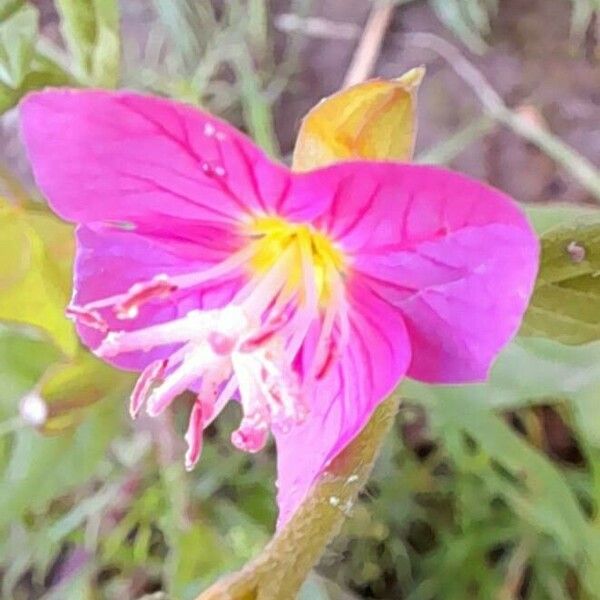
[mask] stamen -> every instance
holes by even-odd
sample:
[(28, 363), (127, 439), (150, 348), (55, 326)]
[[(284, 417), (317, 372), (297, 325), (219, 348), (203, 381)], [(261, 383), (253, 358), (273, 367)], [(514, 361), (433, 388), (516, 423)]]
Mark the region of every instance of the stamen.
[(286, 314), (278, 313), (268, 319), (264, 326), (255, 333), (246, 338), (240, 345), (239, 350), (241, 352), (252, 352), (264, 345), (283, 329), (283, 327), (291, 320), (289, 310)]
[(233, 367), (239, 382), (240, 399), (244, 415), (238, 429), (232, 433), (231, 438), (232, 443), (241, 450), (253, 453), (263, 448), (267, 440), (270, 421), (268, 410), (264, 402), (255, 377), (252, 372), (251, 355), (233, 354), (232, 359)]
[(74, 305), (70, 305), (65, 310), (66, 316), (83, 325), (103, 332), (108, 331), (108, 325), (98, 311), (87, 308)]
[[(189, 471), (201, 454), (203, 432), (238, 389), (243, 415), (238, 429), (232, 433), (231, 442), (245, 452), (257, 452), (266, 444), (270, 430), (285, 432), (304, 420), (308, 412), (304, 399), (308, 384), (324, 377), (334, 365), (346, 341), (349, 329), (343, 282), (325, 239), (315, 243), (315, 233), (306, 225), (290, 224), (286, 230), (277, 220), (276, 227), (261, 232), (241, 250), (220, 263), (199, 272), (168, 277), (164, 274), (134, 285), (127, 292), (71, 309), (71, 314), (89, 326), (105, 331), (109, 329), (98, 309), (110, 307), (119, 319), (135, 319), (142, 305), (153, 300), (163, 300), (178, 290), (188, 289), (214, 279), (229, 280), (256, 266), (256, 274), (245, 282), (227, 305), (219, 309), (195, 310), (173, 320), (129, 331), (110, 331), (95, 352), (104, 357), (170, 345), (176, 346), (169, 359), (152, 362), (142, 373), (132, 392), (130, 410), (132, 417), (136, 417), (145, 401), (148, 414), (153, 417), (165, 410), (178, 395), (200, 383), (200, 391), (192, 408), (186, 436), (187, 448), (185, 463)], [(302, 382), (294, 366), (294, 360), (314, 326), (320, 327), (312, 364), (306, 366)], [(211, 175), (218, 175), (216, 166), (206, 164)]]
[(258, 413), (254, 414), (243, 418), (239, 428), (231, 434), (231, 441), (234, 446), (243, 451), (251, 453), (255, 453), (263, 449), (268, 438), (268, 425), (266, 420)]
[(256, 425), (259, 416), (262, 430), (263, 420), (266, 427), (276, 428), (285, 432), (305, 418), (307, 411), (301, 398), (299, 382), (297, 376), (286, 362), (287, 358), (282, 340), (275, 338), (267, 348), (262, 347), (258, 350), (251, 353), (240, 353), (232, 357), (236, 374), (240, 382), (240, 394), (244, 417), (242, 424), (247, 428), (252, 424)]
[[(256, 244), (248, 244), (242, 249), (223, 261), (202, 271), (174, 276), (170, 278), (170, 284), (179, 290), (186, 289), (199, 285), (218, 278), (224, 278), (230, 276), (252, 258), (256, 252)], [(88, 311), (120, 304), (127, 301), (130, 295), (130, 291), (126, 293), (115, 295), (97, 300), (86, 304), (84, 308)]]
[[(232, 304), (242, 305), (247, 314), (262, 315), (272, 302), (279, 292), (287, 282), (290, 270), (293, 265), (293, 259), (296, 251), (292, 244), (283, 253), (281, 257), (267, 273), (259, 279), (252, 280), (237, 293), (232, 302)], [(251, 295), (246, 294), (251, 289)]]
[(165, 379), (164, 383), (155, 389), (150, 396), (147, 403), (147, 411), (150, 416), (156, 416), (163, 412), (177, 396), (187, 390), (191, 384), (198, 380), (202, 375), (218, 365), (224, 359), (214, 354), (208, 344), (202, 344), (191, 351), (183, 360), (178, 368)]
[(267, 374), (259, 384), (266, 400), (271, 417), (271, 426), (276, 427), (283, 432), (289, 431), (293, 425), (301, 423), (309, 413), (303, 401), (298, 380), (293, 372), (289, 370), (285, 372), (279, 371)]
[(209, 328), (214, 319), (214, 311), (207, 311), (193, 310), (183, 317), (169, 322), (131, 331), (116, 331), (109, 332), (95, 352), (100, 356), (106, 358), (114, 356), (121, 353), (139, 350), (146, 351), (158, 346), (175, 343), (187, 342), (194, 338), (199, 341), (209, 332)]
[(132, 319), (137, 317), (139, 313), (139, 308), (144, 304), (155, 299), (164, 299), (179, 289), (172, 283), (166, 274), (158, 275), (149, 282), (137, 283), (132, 286), (123, 300), (115, 304), (114, 309), (117, 318), (122, 319)]
[(147, 366), (141, 374), (136, 383), (132, 392), (130, 402), (130, 416), (135, 419), (147, 397), (150, 390), (155, 383), (164, 376), (168, 364), (168, 360), (158, 360)]
[[(307, 377), (309, 381), (313, 378), (317, 380), (324, 378), (328, 373), (338, 357), (340, 352), (340, 346), (344, 348), (347, 338), (348, 332), (347, 309), (346, 302), (343, 296), (343, 285), (340, 277), (333, 265), (326, 265), (327, 273), (332, 289), (332, 300), (325, 313), (319, 337), (315, 348), (313, 361)], [(340, 332), (338, 344), (333, 337), (333, 331), (336, 321), (339, 321)]]
[(203, 404), (197, 399), (194, 404), (190, 415), (188, 428), (184, 438), (188, 446), (185, 456), (185, 467), (187, 471), (191, 471), (199, 459), (202, 448), (203, 428), (204, 424), (203, 411)]
[(224, 381), (228, 380), (231, 374), (231, 367), (228, 360), (223, 360), (221, 364), (204, 373), (202, 377), (201, 388), (199, 395), (206, 408), (205, 413), (207, 419), (219, 397), (219, 389)]
[(173, 277), (172, 280), (179, 288), (189, 288), (219, 278), (223, 278), (230, 275), (241, 267), (248, 263), (256, 252), (256, 244), (247, 244), (244, 248), (235, 253), (223, 261), (202, 271)]
[(300, 239), (300, 247), (305, 300), (303, 305), (298, 309), (293, 323), (291, 323), (289, 329), (293, 332), (287, 346), (286, 351), (290, 362), (293, 361), (304, 341), (312, 323), (317, 313), (318, 299), (314, 276), (312, 261), (312, 254), (309, 241), (303, 235)]
[(232, 376), (222, 389), (212, 406), (206, 405), (204, 411), (205, 427), (208, 427), (220, 413), (228, 402), (230, 401), (238, 387), (238, 382), (236, 377)]

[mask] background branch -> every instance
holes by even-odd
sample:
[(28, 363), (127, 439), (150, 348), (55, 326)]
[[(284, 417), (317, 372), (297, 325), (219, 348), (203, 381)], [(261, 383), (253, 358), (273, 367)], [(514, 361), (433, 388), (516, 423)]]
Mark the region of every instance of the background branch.
[(592, 194), (596, 201), (600, 203), (600, 172), (593, 164), (555, 136), (534, 122), (511, 110), (479, 70), (453, 45), (437, 35), (426, 33), (412, 33), (401, 36), (406, 44), (431, 50), (441, 56), (465, 82), (479, 99), (486, 113), (491, 117), (509, 127), (516, 133), (538, 147), (568, 172), (584, 187)]

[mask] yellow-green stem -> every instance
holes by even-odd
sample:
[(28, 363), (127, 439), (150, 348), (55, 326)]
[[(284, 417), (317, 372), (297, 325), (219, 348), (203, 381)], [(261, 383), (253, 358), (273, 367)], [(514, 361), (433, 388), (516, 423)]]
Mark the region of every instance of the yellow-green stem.
[(259, 555), (238, 572), (218, 581), (195, 600), (293, 600), (309, 572), (322, 555), (327, 545), (339, 532), (359, 493), (366, 483), (383, 442), (394, 421), (400, 399), (394, 395), (380, 405), (358, 437), (333, 460), (327, 471), (323, 473), (295, 514)]

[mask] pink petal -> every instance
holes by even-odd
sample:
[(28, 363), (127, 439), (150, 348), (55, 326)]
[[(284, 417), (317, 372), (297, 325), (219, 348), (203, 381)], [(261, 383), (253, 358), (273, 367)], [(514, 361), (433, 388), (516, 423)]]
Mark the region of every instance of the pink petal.
[[(498, 225), (475, 229), (466, 229), (434, 242), (424, 242), (409, 252), (398, 253), (395, 258), (397, 275), (394, 279), (388, 273), (377, 288), (379, 293), (388, 297), (394, 296), (405, 317), (413, 348), (413, 360), (408, 375), (426, 382), (455, 383), (486, 380), (493, 361), (501, 349), (517, 332), (529, 300), (537, 268), (537, 247), (534, 238), (522, 230), (504, 225)], [(420, 286), (417, 292), (399, 292), (394, 286), (401, 281)], [(424, 282), (421, 273), (431, 261), (436, 263), (435, 275), (430, 275)]]
[(341, 165), (311, 175), (332, 201), (319, 221), (352, 257), (352, 267), (369, 278), (370, 284), (381, 297), (395, 304), (404, 315), (412, 346), (412, 361), (407, 374), (427, 382), (465, 382), (485, 379), (492, 362), (500, 350), (517, 332), (532, 291), (538, 266), (538, 240), (523, 214), (512, 200), (500, 192), (456, 173), (434, 167), (390, 164)]
[(37, 182), (56, 212), (67, 220), (82, 222), (102, 220), (136, 220), (140, 216), (157, 218), (166, 214), (182, 218), (216, 222), (235, 222), (246, 217), (249, 211), (264, 212), (276, 204), (284, 205), (289, 185), (288, 170), (271, 162), (251, 141), (224, 122), (194, 108), (175, 102), (128, 93), (74, 90), (50, 90), (31, 94), (21, 104), (22, 130)]
[[(320, 473), (327, 468), (329, 463), (362, 429), (379, 403), (389, 395), (408, 367), (410, 360), (410, 346), (402, 317), (398, 310), (376, 296), (360, 277), (354, 277), (348, 286), (350, 332), (349, 341), (339, 360), (306, 396), (310, 410), (305, 422), (292, 428), (288, 433), (275, 432), (277, 448), (279, 527), (284, 525), (297, 508)], [(305, 342), (302, 359), (304, 367), (312, 361), (318, 327), (314, 326), (312, 342)]]
[[(90, 226), (80, 226), (77, 231), (77, 247), (73, 304), (79, 306), (125, 292), (137, 283), (150, 280), (158, 274), (165, 274), (170, 276), (202, 270), (211, 264), (206, 258), (218, 259), (235, 241), (222, 232), (222, 236), (186, 241), (175, 239), (164, 240), (159, 237), (100, 225)], [(137, 318), (119, 319), (110, 308), (98, 310), (99, 315), (111, 330), (133, 330), (165, 322), (184, 315), (192, 309), (221, 307), (228, 303), (245, 278), (245, 274), (240, 274), (224, 281), (219, 280), (177, 292), (165, 299), (158, 299), (141, 306)], [(145, 352), (134, 352), (119, 354), (108, 359), (111, 363), (126, 369), (141, 370), (154, 361), (166, 358), (176, 349), (172, 346), (164, 346)], [(78, 327), (79, 334), (86, 345), (93, 349), (97, 348), (105, 335), (105, 331), (85, 324), (80, 320)]]

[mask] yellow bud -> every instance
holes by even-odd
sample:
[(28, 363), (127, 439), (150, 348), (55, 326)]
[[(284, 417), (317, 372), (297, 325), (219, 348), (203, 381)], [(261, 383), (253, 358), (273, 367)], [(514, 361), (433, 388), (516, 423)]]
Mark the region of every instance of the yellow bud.
[(399, 78), (392, 80), (374, 79), (352, 86), (325, 99), (308, 112), (303, 121), (297, 138), (293, 159), (293, 168), (298, 171), (310, 170), (345, 160), (360, 159), (409, 161), (412, 157), (416, 130), (416, 93), (426, 70), (422, 66), (409, 71)]

